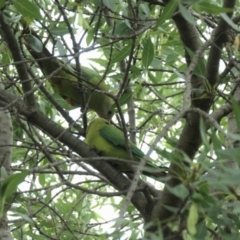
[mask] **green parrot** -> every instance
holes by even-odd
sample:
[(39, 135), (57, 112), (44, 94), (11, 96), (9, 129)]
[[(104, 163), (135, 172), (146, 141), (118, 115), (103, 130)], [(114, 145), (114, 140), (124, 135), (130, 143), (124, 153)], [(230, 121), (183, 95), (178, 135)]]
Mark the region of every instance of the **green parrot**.
[[(46, 47), (42, 43), (42, 51), (35, 50), (31, 42), (32, 36), (41, 42), (35, 32), (30, 32), (34, 35), (28, 34), (23, 35), (24, 43), (26, 47), (32, 56), (37, 62), (41, 70), (46, 77), (50, 76), (49, 81), (53, 88), (55, 92), (61, 96), (72, 106), (77, 107), (81, 107), (83, 102), (83, 98), (79, 95), (84, 94), (85, 104), (88, 104), (88, 108), (94, 111), (101, 117), (105, 119), (110, 120), (114, 113), (113, 105), (113, 101), (110, 97), (103, 93), (108, 91), (108, 87), (106, 85), (102, 80), (100, 83), (101, 76), (95, 71), (84, 66), (81, 66), (81, 74), (80, 79), (82, 84), (81, 88), (79, 85), (78, 78), (76, 72), (65, 65), (59, 60), (53, 56), (51, 54)], [(59, 67), (62, 69), (58, 71)]]
[[(85, 142), (90, 146), (94, 148), (98, 151), (101, 156), (121, 158), (124, 159), (129, 159), (129, 156), (127, 152), (124, 135), (122, 131), (112, 125), (106, 120), (102, 118), (97, 118), (91, 121), (87, 129)], [(150, 177), (157, 179), (157, 178), (166, 176), (166, 173), (164, 172), (165, 168), (160, 168), (153, 165), (147, 162), (142, 173)], [(121, 172), (133, 172), (134, 168), (133, 169), (133, 164), (117, 161), (119, 162), (109, 162)], [(130, 140), (130, 150), (133, 156), (134, 160), (139, 162), (142, 157), (144, 157), (144, 153), (133, 143)]]

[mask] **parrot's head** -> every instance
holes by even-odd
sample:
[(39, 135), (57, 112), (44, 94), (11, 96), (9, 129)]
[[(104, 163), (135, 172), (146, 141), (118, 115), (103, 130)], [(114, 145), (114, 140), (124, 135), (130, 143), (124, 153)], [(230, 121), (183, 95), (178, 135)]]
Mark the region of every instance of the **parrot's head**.
[(112, 116), (114, 115), (114, 111), (113, 104), (108, 101), (107, 103), (103, 104), (102, 103), (99, 109), (97, 109), (97, 113), (100, 118), (103, 118), (107, 120), (111, 120)]

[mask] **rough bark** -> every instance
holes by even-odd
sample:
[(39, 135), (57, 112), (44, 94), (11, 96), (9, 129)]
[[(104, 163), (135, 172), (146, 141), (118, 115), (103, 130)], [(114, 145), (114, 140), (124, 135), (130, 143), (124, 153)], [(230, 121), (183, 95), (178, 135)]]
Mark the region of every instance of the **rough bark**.
[[(12, 125), (11, 116), (8, 110), (1, 107), (0, 108), (0, 164), (1, 168), (4, 168), (8, 174), (11, 174), (11, 166), (12, 152), (13, 136)], [(0, 239), (3, 240), (13, 240), (7, 220), (7, 216), (6, 215), (1, 219), (0, 220)], [(0, 178), (1, 182), (3, 180), (3, 176), (1, 176), (1, 170), (0, 173)], [(0, 89), (3, 89), (3, 85), (0, 81)]]

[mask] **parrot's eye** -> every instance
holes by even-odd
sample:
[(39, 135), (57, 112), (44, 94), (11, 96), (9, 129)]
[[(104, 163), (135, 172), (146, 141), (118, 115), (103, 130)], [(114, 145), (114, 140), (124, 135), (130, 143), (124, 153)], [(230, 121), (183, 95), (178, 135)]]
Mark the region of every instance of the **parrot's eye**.
[(109, 109), (108, 114), (110, 117), (113, 113), (113, 111), (111, 110), (110, 111)]

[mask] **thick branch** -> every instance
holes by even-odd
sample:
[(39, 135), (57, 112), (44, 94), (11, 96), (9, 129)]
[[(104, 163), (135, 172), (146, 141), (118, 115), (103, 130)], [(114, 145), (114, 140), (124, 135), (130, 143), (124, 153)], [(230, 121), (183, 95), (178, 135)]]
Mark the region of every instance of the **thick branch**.
[[(3, 110), (5, 109), (0, 108), (0, 158), (0, 166), (5, 168), (6, 171), (10, 176), (11, 172), (12, 150), (13, 136), (13, 132), (12, 125), (11, 116), (8, 110)], [(0, 218), (0, 239), (3, 240), (13, 240), (10, 229), (7, 222), (7, 213), (3, 213), (5, 214)], [(0, 174), (0, 179), (3, 180), (5, 176), (2, 173), (5, 171), (1, 171)], [(0, 89), (4, 89), (2, 82), (1, 84), (0, 82)], [(8, 207), (5, 207), (8, 209), (9, 205)]]
[[(210, 50), (207, 64), (206, 73), (206, 77), (212, 87), (217, 82), (218, 78), (219, 64), (223, 47), (228, 41), (228, 31), (230, 27), (226, 21), (222, 18), (220, 18), (217, 27), (213, 33), (213, 41), (212, 46)], [(225, 0), (223, 6), (224, 7), (233, 9), (235, 5), (236, 1), (234, 0)], [(232, 16), (233, 12), (226, 14), (230, 17)]]
[[(8, 47), (11, 52), (14, 62), (16, 62), (15, 66), (16, 66), (17, 71), (22, 84), (22, 86), (24, 93), (30, 92), (32, 87), (31, 86), (31, 82), (28, 75), (27, 68), (24, 62), (24, 60), (21, 54), (21, 52), (16, 39), (12, 31), (10, 26), (7, 24), (5, 18), (4, 20), (3, 12), (1, 12), (0, 15), (0, 27), (1, 35), (2, 33), (4, 39), (8, 45)], [(34, 94), (33, 93), (25, 95), (25, 99), (28, 105), (31, 106), (35, 106), (35, 101)]]

